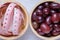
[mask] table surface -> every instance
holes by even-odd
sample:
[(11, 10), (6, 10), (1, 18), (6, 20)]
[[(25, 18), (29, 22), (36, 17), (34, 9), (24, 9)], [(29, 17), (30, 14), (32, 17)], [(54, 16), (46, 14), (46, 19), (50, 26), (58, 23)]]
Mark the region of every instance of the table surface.
[[(26, 9), (28, 12), (29, 17), (31, 15), (29, 14), (31, 10), (39, 1), (44, 1), (42, 0), (14, 0), (20, 2)], [(30, 25), (28, 25), (28, 29), (27, 30), (22, 37), (21, 37), (15, 40), (44, 40), (42, 39), (37, 37), (32, 31), (30, 27)], [(60, 40), (60, 39), (56, 39), (59, 40)], [(60, 0), (56, 0), (58, 1)], [(0, 40), (2, 40), (1, 38)], [(0, 0), (0, 2), (1, 2), (1, 1)]]

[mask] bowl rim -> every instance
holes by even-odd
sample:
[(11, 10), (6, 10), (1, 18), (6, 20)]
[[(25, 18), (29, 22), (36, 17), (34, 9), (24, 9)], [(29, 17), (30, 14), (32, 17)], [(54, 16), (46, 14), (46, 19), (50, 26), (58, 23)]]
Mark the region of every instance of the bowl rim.
[(39, 1), (32, 9), (30, 12), (30, 19), (29, 24), (30, 22), (30, 27), (32, 31), (36, 36), (45, 40), (50, 40), (48, 39), (53, 40), (60, 38), (60, 35), (59, 35), (55, 37), (45, 37), (38, 34), (32, 26), (31, 17), (34, 10), (37, 6), (44, 2), (48, 1), (52, 1), (58, 3), (60, 2), (53, 0), (42, 0), (44, 1)]
[(24, 29), (22, 31), (24, 32), (21, 32), (18, 36), (14, 37), (8, 37), (0, 36), (0, 38), (8, 40), (11, 40), (19, 38), (22, 36), (23, 36), (23, 35), (26, 31), (28, 27), (28, 13), (26, 9), (21, 3), (16, 1), (17, 0), (9, 0), (11, 1), (7, 0), (2, 0), (3, 4), (8, 2), (12, 2), (15, 3), (20, 6), (22, 10), (23, 10), (25, 15), (26, 15), (26, 24)]

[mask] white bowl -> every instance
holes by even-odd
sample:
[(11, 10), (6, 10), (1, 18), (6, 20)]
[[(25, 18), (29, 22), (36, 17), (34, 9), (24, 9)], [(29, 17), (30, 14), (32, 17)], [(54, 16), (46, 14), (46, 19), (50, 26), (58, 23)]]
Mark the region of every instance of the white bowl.
[(43, 1), (39, 1), (32, 9), (30, 15), (30, 26), (33, 32), (36, 36), (45, 40), (54, 40), (60, 38), (60, 35), (53, 37), (45, 37), (38, 34), (35, 30), (32, 25), (31, 18), (33, 12), (36, 7), (42, 3), (48, 1), (52, 1), (58, 3), (60, 3), (55, 0), (41, 0)]
[(24, 29), (22, 30), (21, 31), (19, 35), (18, 36), (10, 37), (5, 37), (0, 35), (0, 39), (1, 38), (5, 40), (11, 40), (16, 39), (20, 37), (26, 32), (28, 25), (28, 17), (27, 13), (28, 13), (26, 9), (25, 9), (23, 5), (15, 0), (2, 0), (0, 1), (1, 3), (0, 4), (3, 4), (9, 2), (13, 2), (20, 6), (22, 11), (23, 11), (24, 17)]

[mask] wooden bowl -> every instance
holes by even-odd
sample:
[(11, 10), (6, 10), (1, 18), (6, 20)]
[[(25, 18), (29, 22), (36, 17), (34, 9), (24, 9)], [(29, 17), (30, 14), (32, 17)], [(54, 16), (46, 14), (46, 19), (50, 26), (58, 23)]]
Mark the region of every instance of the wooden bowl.
[(20, 37), (24, 34), (27, 29), (28, 25), (28, 18), (27, 11), (22, 4), (14, 0), (2, 0), (0, 1), (1, 3), (0, 4), (5, 4), (3, 3), (11, 2), (15, 3), (20, 6), (22, 11), (24, 15), (24, 25), (21, 26), (24, 27), (20, 32), (20, 34), (18, 36), (6, 37), (0, 35), (0, 39), (1, 38), (5, 40), (11, 40), (16, 39)]
[(42, 3), (47, 1), (51, 1), (59, 3), (60, 2), (58, 2), (55, 0), (43, 0), (41, 1), (40, 1), (34, 6), (30, 12), (30, 26), (33, 32), (36, 36), (45, 40), (55, 40), (59, 38), (60, 38), (60, 35), (53, 37), (45, 37), (38, 34), (35, 30), (32, 25), (31, 17), (33, 12), (36, 7)]

